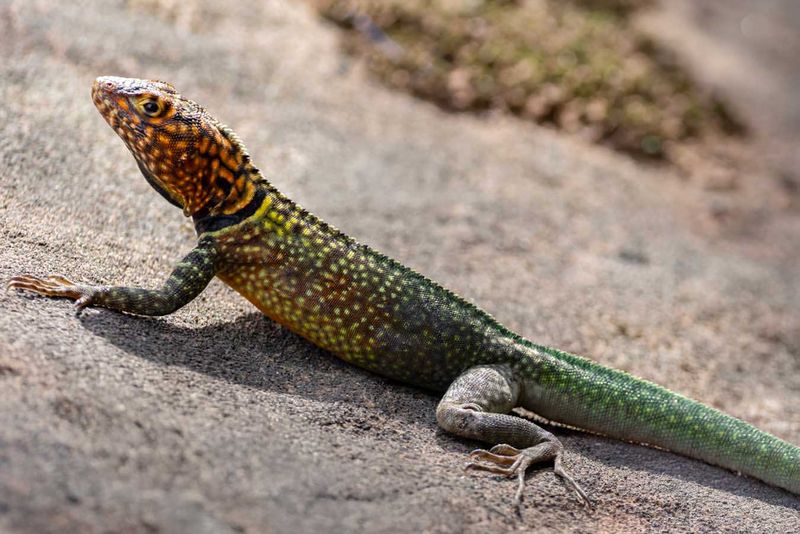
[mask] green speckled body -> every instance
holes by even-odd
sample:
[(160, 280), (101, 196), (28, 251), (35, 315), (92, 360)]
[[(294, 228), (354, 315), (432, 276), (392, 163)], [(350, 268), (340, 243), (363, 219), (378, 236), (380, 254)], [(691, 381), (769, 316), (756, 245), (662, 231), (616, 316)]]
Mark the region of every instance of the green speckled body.
[(444, 390), (466, 367), (492, 359), (501, 329), (490, 316), (449, 291), (393, 260), (357, 242), (321, 221), (265, 185), (267, 191), (262, 208), (243, 224), (213, 233), (222, 260), (218, 277), (242, 294), (270, 318), (345, 360), (388, 377), (435, 390)]

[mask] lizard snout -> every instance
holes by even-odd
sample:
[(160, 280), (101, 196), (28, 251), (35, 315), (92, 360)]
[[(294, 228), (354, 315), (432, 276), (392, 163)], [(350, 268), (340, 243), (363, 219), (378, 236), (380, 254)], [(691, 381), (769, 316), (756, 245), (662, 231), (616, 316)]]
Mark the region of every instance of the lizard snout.
[(117, 84), (113, 81), (113, 77), (106, 76), (102, 76), (95, 79), (92, 88), (92, 92), (95, 96), (100, 92), (109, 93), (114, 93), (117, 89)]

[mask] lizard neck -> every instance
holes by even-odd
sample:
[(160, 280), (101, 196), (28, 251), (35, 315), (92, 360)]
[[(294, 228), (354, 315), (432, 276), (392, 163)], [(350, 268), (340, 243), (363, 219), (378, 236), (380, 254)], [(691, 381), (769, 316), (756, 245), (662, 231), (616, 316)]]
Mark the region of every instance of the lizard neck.
[(198, 220), (213, 218), (234, 219), (253, 205), (261, 184), (267, 182), (262, 174), (251, 162), (249, 154), (240, 139), (230, 129), (209, 117), (199, 125), (193, 149), (193, 157), (187, 157), (188, 161), (178, 167), (193, 178), (181, 180), (180, 172), (176, 170), (179, 180), (172, 180), (172, 188), (180, 191), (183, 202), (184, 214)]
[(210, 216), (225, 216), (234, 215), (240, 212), (250, 204), (254, 198), (258, 189), (257, 184), (265, 181), (259, 171), (248, 163), (241, 166), (230, 174), (220, 171), (215, 184), (217, 190), (216, 203), (210, 203), (203, 211), (207, 211)]
[(219, 190), (216, 196), (217, 200), (191, 215), (198, 235), (206, 232), (219, 230), (228, 226), (235, 225), (253, 215), (263, 205), (270, 193), (271, 187), (256, 168), (238, 170), (231, 179), (219, 182)]

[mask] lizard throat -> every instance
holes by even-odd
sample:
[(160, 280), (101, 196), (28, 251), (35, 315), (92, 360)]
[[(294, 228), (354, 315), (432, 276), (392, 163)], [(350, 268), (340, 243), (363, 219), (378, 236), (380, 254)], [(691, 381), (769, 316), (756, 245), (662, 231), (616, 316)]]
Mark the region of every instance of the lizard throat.
[(177, 200), (173, 198), (165, 187), (161, 183), (146, 167), (140, 160), (139, 158), (133, 155), (138, 167), (149, 184), (154, 189), (165, 199), (176, 207), (183, 208), (183, 207)]

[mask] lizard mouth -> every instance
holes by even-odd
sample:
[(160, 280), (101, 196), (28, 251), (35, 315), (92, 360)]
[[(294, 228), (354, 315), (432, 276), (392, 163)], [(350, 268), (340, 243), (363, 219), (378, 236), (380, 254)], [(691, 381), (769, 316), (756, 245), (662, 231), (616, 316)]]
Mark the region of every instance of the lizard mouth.
[(100, 114), (125, 143), (135, 156), (141, 156), (146, 146), (142, 121), (133, 110), (129, 99), (131, 92), (132, 84), (135, 80), (124, 78), (105, 76), (96, 78), (92, 87), (92, 99)]
[(106, 76), (96, 78), (92, 86), (92, 99), (99, 112), (106, 121), (123, 140), (133, 154), (138, 167), (149, 183), (157, 192), (173, 205), (183, 209), (182, 205), (148, 166), (147, 158), (143, 156), (147, 141), (141, 137), (141, 122), (132, 110), (129, 98), (130, 86), (137, 80)]

